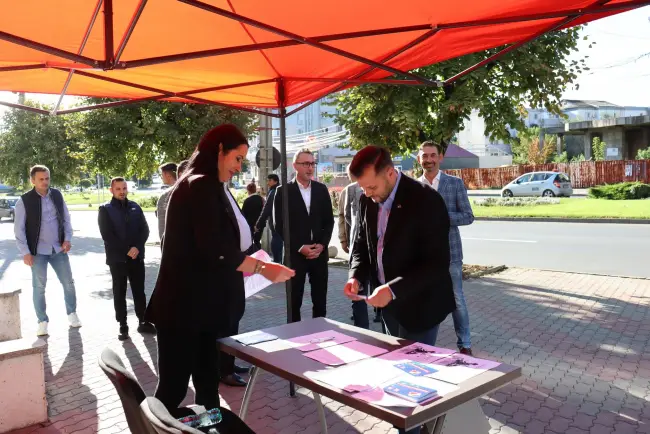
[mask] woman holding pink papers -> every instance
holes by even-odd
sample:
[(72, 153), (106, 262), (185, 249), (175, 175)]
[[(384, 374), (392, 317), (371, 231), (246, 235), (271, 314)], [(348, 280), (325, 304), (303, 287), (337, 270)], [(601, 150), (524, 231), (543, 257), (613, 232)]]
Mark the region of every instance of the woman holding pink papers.
[(196, 393), (195, 402), (208, 410), (219, 407), (218, 385), (219, 381), (219, 357), (216, 340), (242, 318), (245, 306), (243, 272), (259, 274), (274, 282), (283, 282), (294, 276), (294, 271), (280, 264), (260, 261), (245, 254), (253, 241), (250, 228), (227, 186), (229, 180), (240, 171), (249, 146), (246, 137), (233, 125), (222, 125), (207, 132), (202, 138), (183, 175), (175, 185), (168, 204), (164, 245), (158, 278), (146, 314), (146, 320), (155, 324), (158, 331), (158, 366), (159, 380), (155, 395), (170, 411), (175, 410), (184, 400), (191, 375)]

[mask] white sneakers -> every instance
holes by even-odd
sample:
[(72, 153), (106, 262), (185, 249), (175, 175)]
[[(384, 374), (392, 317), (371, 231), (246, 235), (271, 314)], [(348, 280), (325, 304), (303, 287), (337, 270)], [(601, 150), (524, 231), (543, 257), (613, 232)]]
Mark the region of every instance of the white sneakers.
[(38, 336), (44, 336), (48, 335), (48, 321), (38, 322), (37, 335)]
[[(70, 313), (68, 317), (70, 327), (74, 328), (78, 328), (82, 326), (82, 325), (76, 313)], [(37, 336), (48, 336), (48, 321), (38, 322)]]
[(82, 326), (82, 325), (76, 313), (72, 313), (68, 315), (68, 319), (69, 321), (70, 327), (74, 328), (78, 328)]

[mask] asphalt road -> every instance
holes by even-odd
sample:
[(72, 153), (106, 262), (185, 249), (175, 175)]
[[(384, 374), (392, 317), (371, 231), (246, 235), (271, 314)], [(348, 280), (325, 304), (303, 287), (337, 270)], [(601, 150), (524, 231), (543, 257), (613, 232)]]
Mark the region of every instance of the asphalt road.
[(557, 270), (650, 278), (650, 268), (648, 264), (648, 250), (650, 246), (650, 225), (574, 223), (485, 221), (476, 221), (472, 225), (461, 228), (464, 251), (464, 262), (469, 264), (490, 265), (503, 265)]
[[(463, 239), (465, 263), (469, 264), (513, 266), (650, 278), (650, 267), (647, 260), (650, 247), (650, 225), (531, 222), (498, 222), (476, 221), (472, 225), (460, 228)], [(86, 238), (100, 238), (96, 211), (70, 211), (77, 241), (73, 240), (73, 248), (84, 249)], [(4, 218), (0, 224), (0, 259), (18, 260), (17, 250), (13, 241), (13, 224)], [(158, 241), (157, 224), (153, 213), (146, 213), (151, 231), (148, 243)], [(331, 245), (336, 246), (341, 256), (347, 256), (341, 251), (335, 226)], [(4, 267), (0, 266), (0, 276)]]

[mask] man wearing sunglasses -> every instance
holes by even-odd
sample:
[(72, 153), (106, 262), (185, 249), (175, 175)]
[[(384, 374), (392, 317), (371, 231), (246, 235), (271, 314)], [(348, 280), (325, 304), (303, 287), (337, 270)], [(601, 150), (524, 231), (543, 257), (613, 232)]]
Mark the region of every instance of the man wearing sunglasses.
[[(291, 251), (285, 250), (285, 261), (290, 254), (291, 266), (296, 273), (292, 280), (292, 322), (301, 321), (300, 309), (302, 305), (306, 276), (309, 275), (314, 318), (326, 316), (328, 269), (328, 248), (334, 225), (332, 203), (326, 186), (312, 179), (316, 169), (314, 154), (308, 149), (303, 149), (294, 154), (293, 165), (295, 172), (295, 179), (277, 188), (274, 200), (274, 227), (284, 242), (289, 237)], [(289, 194), (289, 232), (285, 231), (283, 224), (282, 200), (283, 194)]]

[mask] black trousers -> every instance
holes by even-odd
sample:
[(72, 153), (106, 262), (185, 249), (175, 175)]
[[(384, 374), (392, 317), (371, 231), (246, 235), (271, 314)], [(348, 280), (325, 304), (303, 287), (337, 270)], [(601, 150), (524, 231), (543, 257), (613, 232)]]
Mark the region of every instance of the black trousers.
[(217, 334), (164, 329), (157, 329), (158, 358), (158, 384), (154, 396), (162, 402), (171, 413), (178, 408), (186, 396), (189, 384), (190, 377), (192, 377), (195, 391), (195, 403), (209, 409), (220, 407), (218, 391), (219, 377), (219, 353), (216, 342)]
[[(220, 352), (219, 360), (220, 372), (220, 376), (223, 377), (230, 375), (234, 373), (235, 357), (224, 352)], [(239, 334), (238, 333), (239, 327), (239, 320), (233, 320), (229, 327), (221, 332), (218, 337), (227, 337)]]
[(313, 307), (312, 318), (327, 316), (326, 315), (328, 273), (327, 250), (320, 257), (313, 260), (308, 260), (303, 258), (292, 258), (292, 266), (296, 273), (292, 280), (292, 322), (296, 322), (301, 321), (301, 315), (300, 311), (302, 304), (304, 292), (304, 287), (307, 275), (309, 275), (309, 281), (311, 288), (311, 296)]
[(135, 312), (140, 322), (143, 321), (146, 308), (146, 298), (144, 289), (145, 273), (145, 268), (143, 260), (132, 260), (130, 259), (126, 262), (113, 264), (109, 265), (112, 278), (112, 286), (116, 319), (121, 324), (127, 324), (127, 305), (126, 301), (127, 287), (127, 279), (129, 281), (135, 306)]

